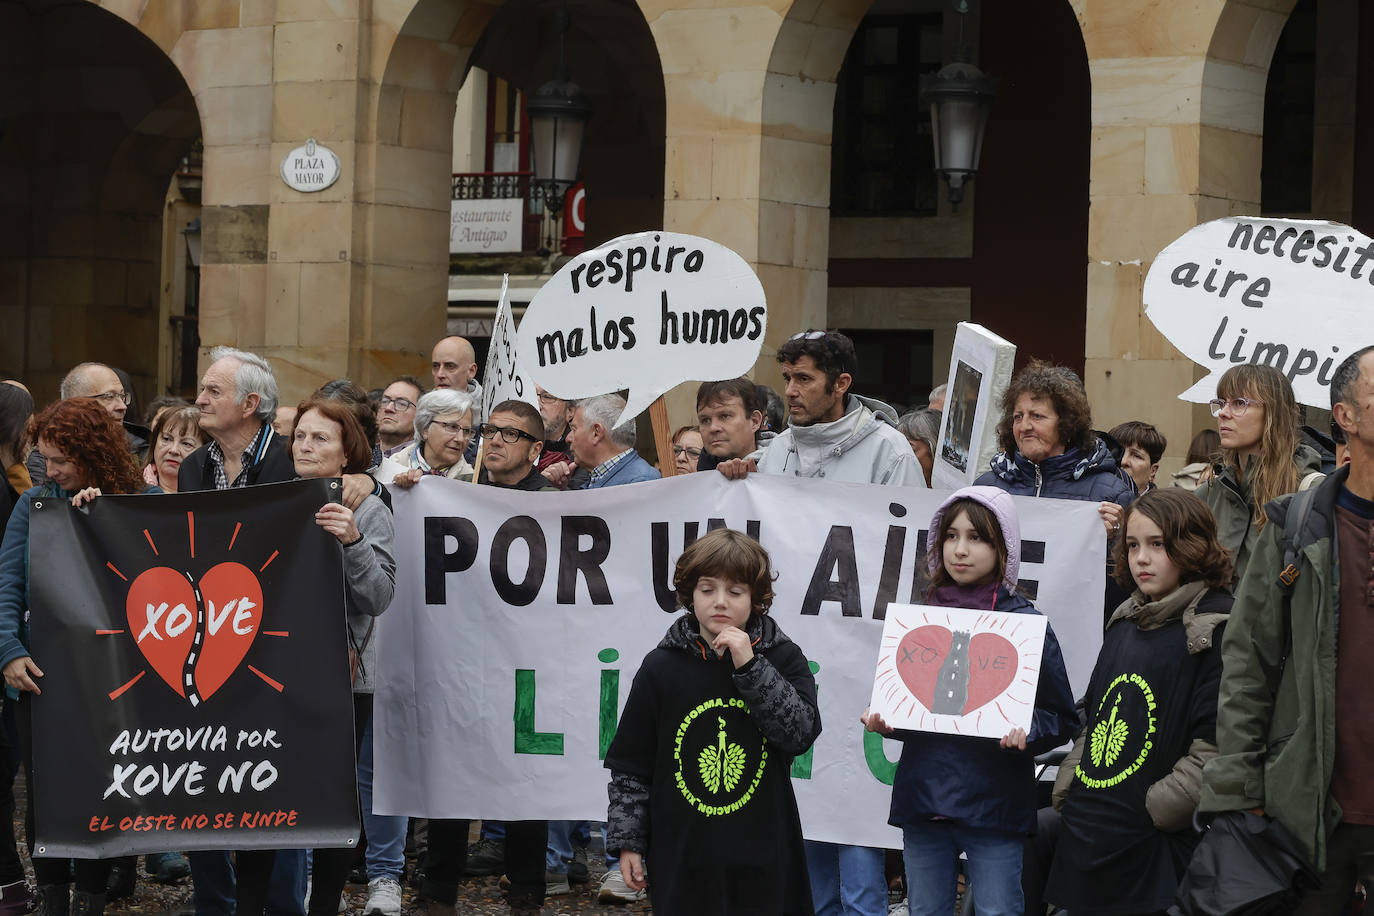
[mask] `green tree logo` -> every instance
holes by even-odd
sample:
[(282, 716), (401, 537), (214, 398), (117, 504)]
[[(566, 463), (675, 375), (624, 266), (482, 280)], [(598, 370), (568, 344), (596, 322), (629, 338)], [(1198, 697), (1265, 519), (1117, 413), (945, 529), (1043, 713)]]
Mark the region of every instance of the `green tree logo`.
[(1122, 696), (1119, 692), (1107, 721), (1099, 721), (1091, 733), (1090, 754), (1095, 767), (1109, 766), (1113, 765), (1122, 751), (1129, 733), (1126, 722), (1117, 718)]
[(726, 743), (725, 718), (717, 717), (719, 729), (717, 745), (704, 748), (699, 756), (698, 764), (703, 784), (714, 794), (718, 794), (723, 784), (725, 792), (732, 792), (739, 782), (744, 770), (746, 755), (744, 748), (735, 743)]

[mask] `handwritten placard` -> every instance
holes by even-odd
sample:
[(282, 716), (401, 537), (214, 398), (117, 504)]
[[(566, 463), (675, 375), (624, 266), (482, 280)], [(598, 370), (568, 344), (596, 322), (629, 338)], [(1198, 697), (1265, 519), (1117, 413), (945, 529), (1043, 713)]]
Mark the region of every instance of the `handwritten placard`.
[(1030, 729), (1047, 623), (1045, 616), (917, 605), (890, 604), (887, 610), (869, 707), (894, 728), (1001, 739), (1013, 728)]
[(623, 236), (570, 260), (533, 298), (519, 328), (519, 351), (526, 375), (554, 395), (577, 399), (626, 389), (630, 390), (624, 417), (634, 417), (656, 398), (684, 380), (711, 381), (740, 376), (753, 367), (766, 331), (767, 309), (762, 285), (748, 264), (735, 252), (707, 239), (670, 232), (653, 232)]
[(1328, 408), (1330, 375), (1348, 353), (1370, 341), (1360, 330), (1374, 327), (1374, 241), (1344, 224), (1322, 221), (1228, 217), (1196, 226), (1162, 251), (1151, 266), (1143, 289), (1146, 314), (1158, 330), (1187, 357), (1210, 370), (1208, 375), (1178, 396), (1185, 401), (1204, 402), (1215, 396), (1217, 380), (1230, 366), (1249, 363), (1274, 366), (1290, 378), (1299, 403)]
[(503, 275), (501, 290), (493, 326), (483, 380), (481, 415), (484, 421), (489, 418), (496, 405), (507, 400), (520, 400), (538, 406), (533, 384), (522, 374), (517, 357), (517, 334), (514, 319), (511, 312), (508, 294), (509, 276)]

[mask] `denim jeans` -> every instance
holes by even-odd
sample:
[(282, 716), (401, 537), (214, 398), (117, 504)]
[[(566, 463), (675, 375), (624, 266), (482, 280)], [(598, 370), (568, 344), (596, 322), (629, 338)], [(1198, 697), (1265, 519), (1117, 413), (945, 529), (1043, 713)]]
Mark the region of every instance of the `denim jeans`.
[(816, 916), (887, 916), (887, 891), (884, 870), (884, 853), (882, 849), (834, 844), (808, 840), (804, 843)]
[(904, 861), (909, 892), (908, 897), (911, 916), (946, 916), (953, 911), (956, 897), (958, 859), (961, 852), (967, 856), (967, 879), (977, 916), (1021, 916), (1024, 904), (1021, 879), (1024, 838), (1018, 833), (998, 829), (969, 827), (946, 821), (904, 827)]
[(358, 762), (358, 778), (364, 833), (367, 837), (366, 856), (366, 873), (369, 880), (384, 876), (399, 880), (405, 866), (404, 851), (409, 818), (405, 816), (381, 815), (373, 814), (373, 776), (374, 762), (373, 739), (373, 717), (369, 716), (363, 733)]
[(504, 843), (506, 835), (505, 822), (497, 820), (482, 820), (479, 835), (481, 839)]
[(546, 870), (552, 873), (567, 874), (574, 852), (574, 845), (586, 847), (590, 840), (590, 827), (587, 821), (550, 821), (548, 827), (548, 840), (546, 858)]
[[(236, 895), (235, 877), (229, 851), (194, 851), (186, 854), (192, 868), (193, 888), (193, 902), (196, 916), (234, 916)], [(266, 911), (273, 916), (305, 916), (304, 900), (306, 880), (305, 850), (277, 850), (268, 888)]]

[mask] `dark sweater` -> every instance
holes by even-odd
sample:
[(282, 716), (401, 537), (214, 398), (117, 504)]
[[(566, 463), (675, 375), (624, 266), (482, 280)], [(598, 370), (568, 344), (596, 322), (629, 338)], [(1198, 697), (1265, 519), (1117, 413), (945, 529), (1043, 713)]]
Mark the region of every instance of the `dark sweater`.
[(821, 729), (814, 680), (803, 652), (767, 617), (753, 617), (747, 627), (755, 655), (736, 670), (728, 653), (720, 657), (701, 640), (695, 618), (689, 613), (676, 620), (658, 647), (648, 654), (637, 673), (604, 765), (612, 771), (607, 847), (613, 854), (623, 849), (646, 853), (652, 863), (649, 890), (655, 916), (710, 916), (734, 912), (768, 916), (809, 916), (813, 913), (800, 826), (790, 775), (791, 759), (811, 746)]

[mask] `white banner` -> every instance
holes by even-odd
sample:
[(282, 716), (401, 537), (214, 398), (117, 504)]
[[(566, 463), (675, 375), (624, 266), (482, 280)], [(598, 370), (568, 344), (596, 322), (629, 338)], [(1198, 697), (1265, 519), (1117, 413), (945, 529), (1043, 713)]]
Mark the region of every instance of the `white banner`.
[[(797, 759), (792, 772), (805, 833), (811, 839), (899, 847), (901, 834), (887, 826), (891, 773), (901, 746), (864, 732), (858, 718), (868, 701), (887, 603), (910, 602), (925, 527), (945, 492), (755, 474), (741, 483), (703, 473), (620, 487), (570, 493), (528, 493), (426, 477), (411, 491), (393, 490), (398, 568), (395, 600), (378, 625), (380, 686), (376, 698), (374, 807), (379, 812), (433, 817), (605, 820), (607, 775), (601, 760), (639, 664), (675, 618), (672, 570), (685, 541), (720, 523), (756, 534), (772, 556), (777, 579), (772, 616), (813, 662), (824, 730), (811, 752)], [(1100, 647), (1105, 546), (1095, 503), (1016, 497), (1023, 539), (1022, 584), (1056, 628), (1076, 694), (1084, 690)]]

